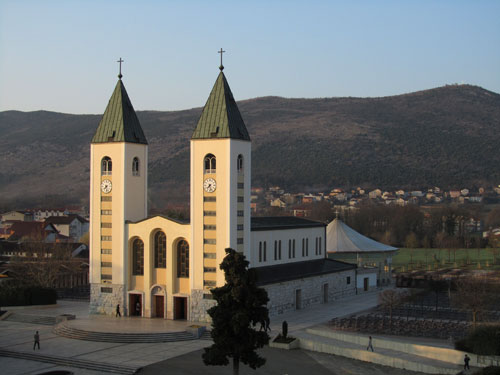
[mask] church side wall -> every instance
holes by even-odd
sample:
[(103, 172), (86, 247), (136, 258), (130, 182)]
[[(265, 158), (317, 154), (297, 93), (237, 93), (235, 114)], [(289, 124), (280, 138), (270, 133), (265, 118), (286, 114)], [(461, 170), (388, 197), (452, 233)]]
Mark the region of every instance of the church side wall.
[[(302, 279), (298, 279), (280, 283), (264, 285), (270, 300), (268, 304), (269, 312), (270, 316), (276, 316), (294, 310), (307, 308), (311, 306), (335, 301), (347, 296), (356, 294), (355, 277), (356, 277), (355, 270), (350, 270)], [(327, 284), (327, 301), (324, 300), (324, 285)], [(297, 302), (297, 294), (300, 294), (300, 298)], [(351, 281), (347, 284), (347, 277)]]
[[(326, 257), (325, 252), (325, 246), (326, 240), (324, 227), (311, 227), (290, 229), (272, 230), (255, 230), (251, 232), (251, 255), (249, 259), (250, 267), (258, 267), (306, 261), (316, 259), (321, 259)], [(274, 259), (274, 248), (276, 240), (278, 248), (281, 240), (281, 259)], [(259, 262), (259, 242), (264, 248), (264, 241), (266, 245), (266, 253), (265, 262), (262, 256)], [(293, 241), (290, 243), (293, 248), (293, 242), (295, 240), (295, 257), (289, 257), (289, 244), (289, 240)], [(302, 256), (302, 241), (304, 238), (304, 246), (308, 248), (307, 255)], [(318, 243), (318, 252), (316, 252), (316, 239), (321, 237), (321, 251), (319, 251), (319, 240)]]

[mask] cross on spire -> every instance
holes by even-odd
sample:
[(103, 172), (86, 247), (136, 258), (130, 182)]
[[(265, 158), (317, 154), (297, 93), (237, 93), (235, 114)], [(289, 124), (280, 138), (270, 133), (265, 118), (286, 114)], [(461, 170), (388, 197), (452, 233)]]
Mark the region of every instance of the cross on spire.
[(120, 57), (121, 58), (117, 61), (119, 64), (119, 73), (118, 78), (121, 79), (123, 77), (121, 72), (122, 62), (124, 62), (124, 60)]
[(219, 69), (222, 71), (223, 71), (224, 67), (222, 62), (223, 60), (223, 53), (227, 52), (225, 51), (221, 48), (220, 51), (217, 52), (220, 53), (221, 57), (221, 61)]

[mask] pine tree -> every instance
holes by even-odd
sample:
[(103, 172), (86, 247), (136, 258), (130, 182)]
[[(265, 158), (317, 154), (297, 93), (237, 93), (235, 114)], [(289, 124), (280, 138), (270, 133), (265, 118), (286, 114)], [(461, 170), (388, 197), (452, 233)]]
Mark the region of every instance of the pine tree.
[[(266, 305), (269, 300), (265, 289), (257, 287), (255, 271), (248, 268), (249, 263), (243, 254), (229, 248), (226, 251), (226, 256), (220, 265), (221, 270), (225, 272), (226, 285), (212, 289), (211, 292), (217, 304), (207, 311), (212, 319), (212, 327), (211, 334), (214, 344), (210, 347), (204, 349), (203, 360), (206, 365), (221, 365), (228, 366), (229, 358), (233, 358), (233, 374), (237, 375), (239, 371), (239, 363), (241, 362), (255, 369), (265, 364), (265, 359), (257, 354), (256, 349), (261, 348), (269, 342), (269, 337), (267, 333), (269, 322), (268, 310)], [(260, 323), (260, 329), (254, 328)]]

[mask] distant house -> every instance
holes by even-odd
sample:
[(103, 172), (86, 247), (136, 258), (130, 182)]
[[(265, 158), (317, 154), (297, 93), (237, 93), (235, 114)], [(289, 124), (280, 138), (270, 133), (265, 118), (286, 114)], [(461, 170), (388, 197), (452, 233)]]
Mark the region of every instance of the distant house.
[(36, 209), (32, 211), (33, 216), (35, 221), (44, 221), (46, 218), (56, 216), (64, 216), (65, 214), (64, 210), (54, 209)]
[(453, 191), (449, 191), (449, 197), (453, 199), (455, 199), (459, 197), (460, 197), (461, 193), (460, 191), (456, 190), (451, 190)]
[(369, 192), (368, 194), (370, 199), (375, 199), (381, 196), (382, 195), (382, 191), (380, 189), (376, 189), (374, 190)]
[(45, 223), (33, 221), (34, 222), (14, 222), (10, 228), (10, 235), (8, 238), (9, 241), (24, 241), (28, 240), (32, 241), (49, 242), (47, 243), (56, 242), (67, 242), (69, 238), (67, 236), (61, 235), (59, 233), (55, 226), (49, 223)]
[(293, 209), (293, 216), (300, 217), (309, 217), (311, 214), (311, 209), (306, 207), (297, 207)]
[(265, 190), (261, 187), (255, 187), (251, 188), (251, 193), (254, 194), (262, 194), (264, 191)]
[(59, 233), (70, 238), (74, 241), (78, 241), (84, 234), (88, 232), (89, 228), (89, 222), (80, 216), (78, 215), (70, 215), (66, 216), (58, 216), (50, 217), (45, 220), (45, 223), (53, 224), (55, 228), (59, 231)]
[(33, 214), (29, 212), (25, 211), (11, 211), (1, 215), (1, 221), (4, 222), (22, 221), (25, 222), (33, 221)]
[(275, 207), (284, 208), (286, 207), (286, 203), (281, 200), (282, 199), (276, 198), (278, 199), (275, 199), (270, 202), (270, 206)]
[(405, 191), (401, 189), (399, 191), (398, 189), (395, 193), (395, 195), (399, 197), (400, 196), (401, 196), (405, 197), (406, 195)]
[(302, 199), (302, 203), (306, 204), (311, 203), (315, 200), (313, 195), (311, 194), (307, 194), (309, 195), (304, 195)]
[(282, 195), (280, 199), (288, 205), (294, 204), (296, 203), (296, 199), (295, 195), (293, 195), (289, 193), (286, 193)]
[(469, 202), (474, 203), (481, 203), (483, 199), (483, 197), (481, 196), (470, 196), (469, 198)]
[(424, 195), (425, 194), (421, 191), (413, 191), (409, 194), (413, 197), (422, 198)]
[(347, 201), (348, 197), (348, 194), (344, 192), (340, 192), (342, 193), (338, 193), (335, 197), (336, 200), (340, 202), (344, 202)]
[(467, 188), (463, 189), (460, 191), (460, 192), (462, 196), (466, 196), (469, 195), (469, 189), (465, 189)]
[(351, 206), (355, 206), (359, 203), (359, 199), (355, 198), (351, 198), (349, 201), (349, 205)]
[(398, 197), (395, 201), (394, 203), (400, 206), (405, 206), (407, 203), (407, 201), (401, 197)]

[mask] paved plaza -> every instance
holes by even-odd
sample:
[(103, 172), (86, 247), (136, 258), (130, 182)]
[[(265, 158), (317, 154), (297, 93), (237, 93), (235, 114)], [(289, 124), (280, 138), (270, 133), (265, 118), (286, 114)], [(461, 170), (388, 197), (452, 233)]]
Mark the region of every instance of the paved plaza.
[[(146, 366), (159, 363), (177, 370), (164, 373), (191, 373), (179, 371), (183, 363), (189, 363), (193, 366), (202, 366), (200, 357), (201, 349), (211, 344), (208, 340), (194, 340), (162, 343), (126, 344), (77, 340), (58, 336), (52, 333), (53, 326), (24, 323), (0, 319), (0, 350), (7, 350), (32, 356), (29, 360), (0, 356), (1, 373), (10, 374), (40, 374), (48, 370), (66, 369), (82, 375), (90, 375), (105, 372), (67, 366), (36, 362), (36, 355), (52, 356), (82, 363), (105, 364), (130, 367), (137, 369), (145, 367), (143, 371), (150, 371)], [(145, 319), (124, 317), (120, 318), (97, 316), (88, 316), (88, 302), (60, 301), (54, 306), (39, 306), (4, 308), (10, 312), (36, 316), (57, 316), (63, 314), (76, 314), (76, 320), (68, 322), (74, 326), (88, 331), (105, 332), (148, 332), (181, 331), (194, 322), (164, 320), (160, 319)], [(334, 317), (344, 316), (368, 309), (376, 305), (378, 293), (374, 292), (345, 298), (326, 304), (273, 317), (271, 321), (271, 336), (275, 336), (280, 330), (283, 319), (289, 323), (289, 334), (325, 322)], [(327, 360), (320, 353), (312, 354), (305, 351), (284, 352), (276, 349), (266, 348), (264, 353), (269, 354), (269, 369), (277, 369), (270, 363), (278, 364), (293, 352), (293, 356), (305, 356), (315, 363)], [(40, 331), (41, 341), (41, 350), (33, 352), (33, 336), (36, 330)], [(209, 367), (206, 374), (221, 373), (222, 369)], [(189, 361), (191, 352), (196, 361)], [(251, 372), (267, 374), (271, 372)], [(328, 375), (333, 372), (323, 372)]]

